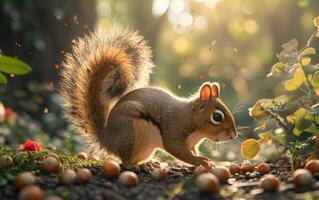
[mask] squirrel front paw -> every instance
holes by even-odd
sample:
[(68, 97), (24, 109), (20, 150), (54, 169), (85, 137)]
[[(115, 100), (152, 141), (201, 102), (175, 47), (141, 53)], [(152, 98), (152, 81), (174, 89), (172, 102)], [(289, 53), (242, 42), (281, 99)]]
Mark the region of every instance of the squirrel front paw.
[(208, 170), (210, 170), (215, 166), (213, 161), (209, 160), (210, 159), (203, 158), (200, 165), (202, 165), (204, 167)]

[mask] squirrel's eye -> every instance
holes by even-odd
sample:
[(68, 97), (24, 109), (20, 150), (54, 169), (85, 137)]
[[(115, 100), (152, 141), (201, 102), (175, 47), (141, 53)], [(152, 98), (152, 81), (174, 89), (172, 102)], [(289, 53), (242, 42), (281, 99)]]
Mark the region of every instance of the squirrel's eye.
[(224, 113), (220, 110), (216, 109), (212, 115), (211, 115), (210, 119), (213, 124), (218, 124), (222, 123), (225, 118), (225, 117)]

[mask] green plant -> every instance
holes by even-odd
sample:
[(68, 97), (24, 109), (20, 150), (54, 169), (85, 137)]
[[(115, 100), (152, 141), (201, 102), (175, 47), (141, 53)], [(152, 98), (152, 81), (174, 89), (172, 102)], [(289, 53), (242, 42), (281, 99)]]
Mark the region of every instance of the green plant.
[(31, 67), (22, 61), (19, 60), (8, 56), (2, 55), (0, 53), (0, 84), (6, 84), (8, 80), (6, 76), (2, 73), (10, 74), (11, 76), (16, 75), (24, 75), (29, 73), (30, 71), (31, 73)]
[(319, 64), (313, 64), (311, 58), (318, 55), (315, 48), (311, 46), (315, 38), (319, 36), (319, 16), (313, 21), (317, 29), (308, 40), (307, 44), (304, 48), (298, 49), (298, 41), (293, 39), (282, 45), (283, 49), (277, 56), (280, 61), (272, 66), (271, 72), (267, 75), (268, 77), (279, 76), (284, 77), (283, 86), (287, 93), (271, 99), (259, 99), (249, 111), (250, 116), (259, 124), (255, 130), (259, 135), (259, 139), (248, 139), (242, 143), (241, 151), (243, 157), (249, 159), (254, 157), (259, 153), (261, 144), (275, 140), (284, 146), (288, 153), (292, 161), (293, 167), (297, 167), (301, 157), (319, 152), (318, 146), (319, 134), (319, 105), (318, 101), (319, 91)]

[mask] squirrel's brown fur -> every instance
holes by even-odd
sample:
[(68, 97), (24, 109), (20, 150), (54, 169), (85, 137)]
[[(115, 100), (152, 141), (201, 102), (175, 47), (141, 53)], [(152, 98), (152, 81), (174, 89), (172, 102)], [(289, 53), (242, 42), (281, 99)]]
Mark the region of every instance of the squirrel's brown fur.
[(151, 60), (151, 51), (142, 37), (135, 32), (119, 28), (115, 28), (107, 30), (99, 27), (95, 32), (77, 40), (73, 46), (72, 53), (66, 55), (66, 57), (61, 74), (60, 93), (63, 99), (65, 111), (65, 115), (71, 123), (74, 129), (85, 137), (93, 150), (103, 149), (97, 146), (99, 143), (96, 136), (103, 128), (107, 120), (107, 116), (113, 105), (122, 95), (131, 90), (148, 85), (150, 72), (154, 66)]
[(64, 102), (65, 114), (77, 132), (82, 133), (92, 150), (96, 152), (100, 150), (110, 156), (118, 158), (126, 165), (135, 165), (146, 161), (156, 148), (163, 149), (182, 161), (195, 165), (208, 165), (208, 159), (196, 155), (196, 145), (201, 139), (206, 138), (215, 141), (222, 141), (234, 138), (236, 134), (234, 119), (231, 113), (219, 97), (219, 84), (204, 83), (200, 90), (200, 93), (190, 98), (180, 98), (163, 89), (148, 86), (149, 76), (153, 67), (151, 60), (151, 52), (145, 41), (137, 33), (117, 28), (108, 30), (100, 29), (93, 33), (80, 39), (74, 44), (72, 53), (67, 55), (61, 75), (62, 79), (60, 89)]

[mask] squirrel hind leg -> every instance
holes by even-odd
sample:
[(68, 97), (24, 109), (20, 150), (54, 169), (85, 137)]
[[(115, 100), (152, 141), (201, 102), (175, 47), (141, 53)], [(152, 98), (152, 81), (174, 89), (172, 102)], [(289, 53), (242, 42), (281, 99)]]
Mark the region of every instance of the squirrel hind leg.
[(136, 165), (146, 163), (151, 159), (157, 148), (158, 149), (163, 149), (162, 138), (160, 132), (160, 130), (151, 122), (144, 119), (138, 118), (132, 120), (133, 124), (135, 136), (135, 144), (131, 155), (130, 162)]

